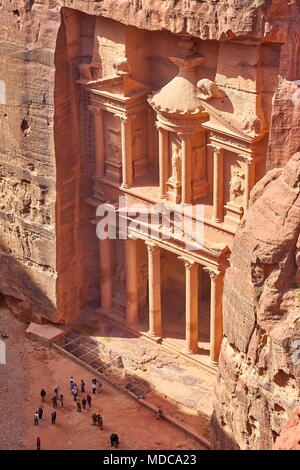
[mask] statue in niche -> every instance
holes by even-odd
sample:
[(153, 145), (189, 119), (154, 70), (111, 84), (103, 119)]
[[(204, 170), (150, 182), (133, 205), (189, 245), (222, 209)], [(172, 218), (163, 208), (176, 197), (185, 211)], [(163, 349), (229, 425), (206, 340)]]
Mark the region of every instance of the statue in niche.
[(234, 167), (232, 174), (232, 177), (230, 183), (230, 201), (235, 202), (233, 203), (238, 203), (238, 198), (243, 195), (244, 191), (244, 173), (240, 170), (242, 169)]
[(193, 170), (194, 180), (199, 180), (204, 178), (205, 176), (205, 165), (204, 150), (204, 146), (193, 147), (194, 162), (194, 166)]
[(112, 159), (117, 161), (119, 162), (121, 161), (121, 157), (120, 136), (120, 131), (113, 128), (108, 128), (108, 145), (110, 150), (111, 156)]
[(116, 266), (114, 270), (113, 277), (118, 286), (125, 288), (126, 282), (126, 278), (125, 269), (123, 265), (120, 264)]
[(135, 135), (134, 135), (132, 143), (134, 151), (134, 154), (137, 159), (143, 158), (143, 154), (144, 150), (143, 145), (143, 137), (142, 135), (143, 129), (137, 129)]
[(172, 167), (172, 171), (170, 179), (170, 181), (177, 185), (181, 182), (181, 150), (176, 144), (172, 153), (171, 163)]

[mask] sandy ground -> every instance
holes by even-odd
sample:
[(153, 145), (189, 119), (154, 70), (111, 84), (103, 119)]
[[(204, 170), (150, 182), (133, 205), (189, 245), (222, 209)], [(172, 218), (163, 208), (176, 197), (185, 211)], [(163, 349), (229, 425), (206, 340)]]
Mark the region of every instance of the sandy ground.
[[(100, 395), (93, 396), (91, 392), (92, 375), (79, 366), (58, 355), (55, 351), (46, 349), (37, 343), (33, 343), (24, 338), (25, 325), (17, 321), (5, 309), (0, 309), (0, 329), (5, 330), (10, 336), (6, 339), (7, 365), (0, 365), (0, 400), (3, 405), (0, 410), (0, 449), (34, 449), (37, 436), (41, 439), (42, 449), (95, 449), (111, 449), (109, 435), (115, 431), (120, 437), (120, 449), (165, 449), (202, 449), (201, 444), (165, 421), (157, 421), (155, 415), (122, 393), (103, 385)], [(86, 389), (93, 397), (91, 410), (84, 410), (79, 414), (69, 388), (69, 379), (72, 374), (78, 384), (82, 378), (87, 385)], [(57, 408), (57, 424), (51, 426), (52, 398), (55, 385), (59, 386), (65, 398), (64, 408)], [(47, 398), (43, 406), (44, 412), (43, 419), (38, 426), (34, 426), (33, 414), (40, 405), (40, 391), (43, 386), (47, 392)], [(104, 430), (92, 425), (91, 414), (96, 411), (102, 414), (104, 422)], [(80, 394), (81, 399), (86, 394)]]

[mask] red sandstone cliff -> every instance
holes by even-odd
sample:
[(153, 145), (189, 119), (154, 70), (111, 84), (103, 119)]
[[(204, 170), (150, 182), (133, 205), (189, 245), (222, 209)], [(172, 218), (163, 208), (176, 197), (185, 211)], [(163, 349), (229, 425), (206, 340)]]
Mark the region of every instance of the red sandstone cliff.
[(224, 336), (219, 363), (219, 374), (216, 389), (215, 415), (213, 421), (215, 446), (219, 448), (270, 449), (284, 422), (299, 400), (300, 370), (300, 285), (299, 281), (300, 267), (299, 259), (300, 235), (300, 152), (292, 157), (284, 168), (271, 170), (256, 185), (252, 192), (248, 214), (237, 231), (230, 261), (230, 267), (226, 273), (223, 300), (223, 314)]
[(294, 409), (293, 415), (283, 426), (280, 435), (276, 440), (273, 450), (300, 450), (300, 408)]

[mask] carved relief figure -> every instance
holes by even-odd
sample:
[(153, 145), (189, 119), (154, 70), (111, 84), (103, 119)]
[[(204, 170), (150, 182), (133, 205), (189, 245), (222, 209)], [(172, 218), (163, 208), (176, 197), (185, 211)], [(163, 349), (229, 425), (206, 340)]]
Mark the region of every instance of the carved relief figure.
[(205, 163), (204, 146), (199, 146), (197, 147), (193, 147), (194, 165), (193, 172), (194, 176), (193, 180), (199, 180), (204, 178), (205, 176)]
[(121, 156), (120, 135), (120, 131), (116, 129), (112, 128), (108, 128), (108, 145), (110, 150), (111, 158), (119, 162), (121, 161)]
[(244, 191), (244, 183), (243, 178), (244, 180), (244, 174), (241, 170), (241, 169), (235, 167), (232, 173), (232, 177), (230, 183), (230, 201), (234, 202), (235, 203), (239, 203), (238, 198), (243, 195)]
[(172, 155), (171, 162), (172, 171), (170, 179), (173, 183), (178, 184), (181, 182), (181, 151), (177, 145), (174, 148)]
[(209, 100), (214, 98), (219, 99), (222, 97), (222, 92), (218, 87), (216, 83), (209, 79), (205, 78), (200, 80), (199, 80), (197, 84), (197, 87), (199, 91), (198, 95), (197, 95), (199, 99), (201, 99), (205, 101), (209, 101)]

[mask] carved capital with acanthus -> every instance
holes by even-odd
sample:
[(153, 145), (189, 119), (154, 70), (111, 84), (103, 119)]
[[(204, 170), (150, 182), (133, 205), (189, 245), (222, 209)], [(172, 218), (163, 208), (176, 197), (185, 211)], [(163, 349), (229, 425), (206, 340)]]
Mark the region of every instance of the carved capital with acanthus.
[(224, 273), (223, 272), (212, 268), (206, 267), (204, 267), (203, 270), (209, 274), (210, 278), (213, 282), (215, 282), (222, 277), (223, 277)]
[(218, 158), (221, 154), (222, 156), (223, 148), (219, 146), (212, 143), (207, 145), (209, 146), (208, 147), (212, 149), (215, 155), (216, 155)]
[(99, 115), (103, 113), (103, 109), (93, 105), (89, 105), (88, 107), (89, 111), (96, 115)]
[(148, 253), (153, 254), (158, 253), (160, 251), (160, 247), (156, 244), (151, 241), (145, 241), (145, 243)]
[(180, 256), (179, 259), (183, 261), (185, 268), (190, 271), (190, 270), (198, 268), (199, 264), (195, 261), (191, 259), (183, 257)]
[(251, 165), (253, 162), (253, 158), (250, 157), (250, 156), (242, 154), (239, 154), (238, 157), (243, 160), (244, 163), (248, 165)]

